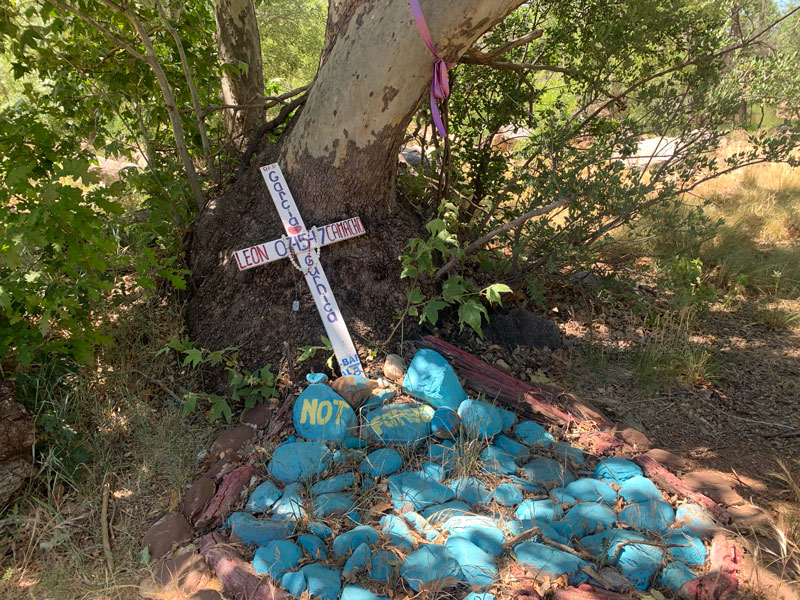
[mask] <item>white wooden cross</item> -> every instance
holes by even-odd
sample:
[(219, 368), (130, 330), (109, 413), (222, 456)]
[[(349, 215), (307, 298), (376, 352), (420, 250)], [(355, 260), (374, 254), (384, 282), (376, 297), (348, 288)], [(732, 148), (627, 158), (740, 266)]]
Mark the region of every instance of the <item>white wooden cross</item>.
[(261, 167), (261, 172), (286, 231), (285, 237), (237, 251), (233, 253), (239, 269), (244, 270), (263, 265), (288, 256), (296, 268), (302, 272), (309, 287), (338, 361), (342, 375), (363, 375), (363, 369), (340, 310), (319, 259), (319, 247), (334, 243), (364, 234), (365, 230), (358, 216), (323, 226), (306, 229), (278, 163)]

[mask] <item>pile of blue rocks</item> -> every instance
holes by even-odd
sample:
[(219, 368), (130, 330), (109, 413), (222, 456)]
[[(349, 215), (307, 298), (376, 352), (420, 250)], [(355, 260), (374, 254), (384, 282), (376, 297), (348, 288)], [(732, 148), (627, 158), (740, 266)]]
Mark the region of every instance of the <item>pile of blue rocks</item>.
[[(293, 417), (296, 434), (276, 447), (267, 468), (269, 478), (252, 490), (243, 511), (232, 513), (225, 523), (229, 531), (254, 550), (252, 565), (259, 574), (269, 575), (295, 598), (307, 591), (312, 598), (354, 600), (386, 598), (379, 594), (402, 584), (414, 591), (448, 589), (472, 600), (492, 600), (491, 588), (499, 579), (499, 561), (516, 560), (534, 577), (565, 578), (573, 585), (591, 581), (589, 573), (600, 564), (615, 568), (639, 591), (655, 584), (674, 590), (696, 577), (708, 557), (704, 542), (717, 526), (702, 507), (686, 503), (675, 508), (633, 461), (616, 457), (593, 462), (581, 450), (555, 438), (537, 422), (519, 421), (514, 413), (467, 396), (448, 362), (433, 350), (422, 350), (415, 355), (401, 384), (407, 397), (378, 391), (356, 409), (317, 373), (295, 402)], [(371, 382), (353, 380), (350, 387)]]

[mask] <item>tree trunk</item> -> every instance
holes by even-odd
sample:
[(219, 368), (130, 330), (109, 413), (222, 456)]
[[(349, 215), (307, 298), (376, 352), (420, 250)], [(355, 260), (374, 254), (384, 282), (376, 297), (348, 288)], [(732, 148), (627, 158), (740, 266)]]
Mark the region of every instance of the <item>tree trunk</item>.
[(255, 11), (252, 0), (215, 0), (215, 18), (217, 29), (217, 44), (221, 67), (221, 84), (224, 103), (244, 107), (240, 109), (228, 109), (225, 114), (225, 121), (227, 140), (237, 149), (246, 147), (248, 136), (265, 122), (264, 103), (264, 88), (260, 41)]
[[(239, 273), (231, 257), (232, 251), (280, 237), (284, 231), (257, 167), (278, 160), (307, 226), (320, 225), (359, 215), (367, 231), (365, 236), (323, 248), (320, 257), (350, 330), (373, 342), (382, 341), (397, 311), (406, 306), (398, 258), (410, 236), (418, 235), (422, 224), (414, 220), (414, 212), (401, 205), (395, 195), (397, 153), (408, 124), (429, 91), (433, 58), (421, 39), (406, 0), (332, 0), (320, 69), (304, 106), (277, 145), (265, 149), (233, 189), (212, 202), (196, 222), (191, 247), (191, 266), (196, 287), (187, 317), (193, 335), (199, 344), (208, 347), (239, 346), (246, 361), (253, 365), (277, 361), (283, 340), (292, 338), (298, 346), (317, 343), (324, 330), (302, 276), (285, 260)], [(519, 5), (522, 0), (453, 0), (444, 8), (428, 0), (422, 7), (441, 58), (454, 63), (477, 39)], [(301, 311), (293, 314), (291, 305), (296, 296), (301, 300)], [(356, 347), (365, 348), (361, 338), (355, 336)]]

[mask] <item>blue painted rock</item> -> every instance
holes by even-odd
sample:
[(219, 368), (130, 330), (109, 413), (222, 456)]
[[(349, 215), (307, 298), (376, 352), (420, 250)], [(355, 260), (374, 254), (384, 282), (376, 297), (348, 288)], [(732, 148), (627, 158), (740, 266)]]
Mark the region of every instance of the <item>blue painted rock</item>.
[(502, 423), (502, 431), (506, 430), (513, 426), (517, 419), (517, 415), (513, 412), (503, 408), (497, 406), (497, 410), (500, 412)]
[(682, 561), (691, 566), (700, 566), (705, 563), (707, 556), (707, 551), (701, 540), (696, 536), (688, 532), (680, 530), (673, 530), (665, 534), (664, 540), (668, 547), (667, 551), (675, 560)]
[(369, 444), (369, 442), (360, 438), (354, 437), (349, 437), (344, 440), (343, 447), (346, 449), (361, 449), (367, 447)]
[(670, 504), (662, 501), (648, 501), (646, 502), (629, 504), (619, 513), (619, 521), (625, 523), (638, 530), (662, 533), (668, 529), (673, 523), (675, 516), (674, 510)]
[(630, 542), (645, 541), (644, 536), (634, 531), (615, 529), (611, 529), (606, 531), (582, 538), (580, 542), (582, 546), (592, 553), (598, 556), (604, 553), (606, 561), (612, 561), (617, 557), (616, 566), (620, 572), (628, 578), (636, 589), (643, 591), (648, 588), (664, 557), (664, 552), (654, 545), (645, 543), (641, 544)]
[(584, 464), (585, 460), (585, 455), (581, 450), (563, 441), (555, 443), (554, 452), (557, 458), (563, 459), (569, 461), (574, 466), (580, 466)]
[(334, 537), (331, 529), (328, 525), (323, 522), (312, 522), (308, 524), (308, 528), (311, 533), (324, 539), (328, 539)]
[(395, 545), (401, 548), (410, 549), (414, 548), (416, 544), (415, 539), (408, 525), (400, 517), (390, 514), (382, 517), (380, 521), (381, 529), (384, 536)]
[(510, 483), (499, 484), (492, 494), (492, 498), (499, 504), (502, 506), (511, 507), (515, 506), (522, 502), (523, 498), (521, 490), (518, 486)]
[(512, 456), (506, 453), (494, 445), (490, 445), (483, 450), (480, 456), (482, 463), (482, 467), (488, 474), (505, 475), (516, 473), (517, 466)]
[(662, 570), (657, 583), (667, 588), (679, 592), (684, 584), (696, 578), (696, 574), (692, 572), (690, 568), (682, 562), (677, 561), (668, 563)]
[(449, 518), (441, 527), (443, 531), (447, 531), (452, 536), (458, 536), (467, 539), (481, 548), (492, 556), (498, 556), (502, 553), (505, 537), (495, 521), (487, 516), (465, 515)]
[(228, 517), (226, 524), (232, 535), (236, 535), (246, 546), (261, 546), (273, 540), (288, 538), (294, 531), (295, 527), (294, 523), (285, 521), (260, 520), (245, 512), (235, 512)]
[(403, 517), (417, 532), (427, 540), (432, 541), (439, 537), (439, 532), (434, 527), (433, 528), (423, 516), (416, 512), (411, 511), (404, 514)]
[(330, 386), (323, 384), (311, 384), (299, 395), (294, 404), (293, 413), (293, 422), (298, 435), (309, 440), (330, 442), (343, 440), (353, 432), (357, 423), (355, 412), (343, 397), (336, 393)]
[(336, 492), (340, 492), (353, 487), (354, 483), (354, 474), (351, 472), (347, 472), (336, 476), (325, 479), (314, 484), (311, 489), (312, 493), (316, 495)]
[(554, 579), (567, 574), (570, 585), (575, 585), (585, 581), (589, 578), (581, 571), (582, 567), (591, 565), (587, 561), (568, 553), (537, 542), (526, 542), (516, 545), (514, 550), (517, 560), (530, 568), (539, 577), (548, 577)]
[(259, 514), (268, 511), (281, 496), (282, 491), (269, 481), (265, 481), (253, 490), (245, 506), (245, 510), (253, 514)]
[(456, 560), (461, 568), (462, 580), (468, 584), (479, 589), (485, 589), (494, 583), (498, 575), (498, 571), (494, 559), (480, 548), (467, 539), (452, 535), (445, 543), (445, 547)]
[(298, 598), (305, 592), (307, 586), (305, 576), (301, 571), (285, 573), (280, 581), (281, 587), (288, 591), (291, 596)]
[(369, 575), (371, 579), (387, 583), (392, 583), (395, 579), (394, 572), (396, 567), (400, 564), (396, 556), (391, 552), (383, 550), (378, 550), (373, 553), (370, 563), (369, 570)]
[(591, 478), (582, 478), (565, 485), (565, 492), (572, 496), (577, 500), (585, 502), (603, 502), (610, 505), (614, 505), (617, 499), (617, 492), (607, 484), (599, 480)]
[(294, 483), (285, 486), (282, 496), (273, 504), (272, 511), (273, 517), (278, 520), (286, 520), (295, 521), (305, 517), (304, 501), (301, 495), (302, 486), (298, 483)]
[(544, 522), (548, 522), (559, 519), (563, 516), (563, 510), (560, 504), (549, 499), (536, 500), (528, 499), (522, 502), (517, 508), (515, 513), (518, 519), (525, 519)]
[(399, 470), (402, 466), (402, 458), (398, 452), (392, 449), (386, 448), (381, 448), (369, 454), (362, 462), (360, 468), (361, 472), (371, 477), (380, 477), (389, 475)]
[(458, 412), (461, 422), (461, 429), (467, 436), (480, 439), (491, 439), (502, 431), (503, 419), (502, 415), (496, 407), (483, 401), (471, 399), (466, 399), (458, 406)]
[(446, 503), (454, 498), (454, 493), (450, 488), (440, 483), (431, 481), (424, 478), (417, 473), (403, 472), (388, 477), (388, 485), (392, 498), (393, 504), (396, 510), (401, 510), (406, 503), (411, 504), (413, 509), (418, 511), (432, 505)]
[(369, 412), (384, 405), (388, 404), (397, 397), (397, 391), (395, 390), (383, 388), (373, 389), (371, 394), (361, 406), (359, 409), (359, 414), (363, 416)]
[(401, 568), (401, 575), (412, 589), (416, 591), (429, 588), (435, 590), (451, 586), (457, 582), (461, 575), (460, 567), (457, 561), (445, 547), (440, 545), (427, 545), (416, 551), (409, 554)]
[(532, 482), (524, 478), (515, 475), (511, 475), (507, 478), (513, 483), (519, 486), (523, 491), (538, 494), (543, 494), (547, 493), (547, 489), (541, 484)]
[(468, 504), (458, 500), (454, 500), (446, 503), (433, 505), (422, 511), (422, 516), (430, 522), (433, 523), (445, 521), (452, 517), (459, 516), (466, 514), (471, 510)]
[(363, 459), (365, 452), (361, 450), (345, 448), (337, 449), (332, 452), (332, 461), (338, 465), (344, 466), (350, 463), (357, 462)]
[(512, 457), (516, 461), (522, 460), (528, 457), (530, 453), (529, 447), (501, 434), (495, 437), (493, 441), (493, 445)]
[(459, 405), (467, 396), (452, 368), (442, 356), (433, 350), (423, 349), (416, 353), (406, 373), (402, 386), (411, 395), (437, 408), (444, 406), (457, 409)]
[(444, 406), (435, 410), (431, 422), (431, 431), (434, 436), (440, 439), (451, 439), (455, 436), (459, 429), (460, 421), (458, 413), (452, 408)]
[(283, 483), (290, 483), (298, 481), (304, 481), (322, 474), (329, 468), (331, 461), (330, 450), (325, 446), (317, 442), (294, 442), (287, 444), (282, 444), (275, 449), (272, 459), (269, 463), (268, 470), (272, 477)]
[(539, 529), (540, 533), (533, 536), (532, 541), (538, 541), (551, 540), (565, 545), (569, 545), (569, 540), (556, 531), (552, 526), (560, 521), (554, 521), (550, 523), (533, 521), (526, 519), (522, 520), (516, 519), (512, 519), (505, 522), (505, 526), (510, 536), (517, 536), (535, 527)]
[(298, 536), (297, 541), (298, 545), (314, 560), (324, 560), (327, 556), (327, 550), (325, 544), (319, 536), (313, 534), (305, 533)]
[(576, 525), (571, 530), (561, 529), (553, 525), (556, 530), (561, 532), (564, 536), (569, 538), (582, 537), (588, 534), (611, 527), (616, 521), (617, 517), (613, 510), (608, 506), (603, 504), (590, 502), (582, 502), (575, 505), (567, 511), (564, 520)]
[(355, 502), (352, 496), (346, 493), (332, 493), (328, 494), (321, 494), (314, 499), (314, 514), (315, 518), (326, 518), (332, 516), (350, 513), (355, 508)]
[(366, 416), (362, 431), (364, 437), (388, 444), (416, 445), (422, 443), (430, 434), (430, 424), (434, 411), (431, 407), (419, 404), (392, 404), (375, 409)]
[(569, 505), (574, 504), (577, 500), (572, 496), (565, 491), (565, 488), (552, 488), (549, 493), (550, 497), (560, 503)]
[(370, 545), (375, 543), (379, 539), (379, 535), (375, 529), (369, 526), (364, 525), (358, 526), (351, 530), (338, 535), (333, 541), (332, 547), (334, 555), (341, 558), (347, 555), (357, 546), (363, 543)]
[(345, 586), (341, 593), (340, 600), (389, 600), (388, 597), (376, 594), (375, 593), (361, 587), (350, 584)]
[(682, 529), (702, 538), (708, 537), (715, 532), (717, 526), (712, 516), (706, 509), (699, 505), (688, 503), (679, 506), (676, 512), (676, 525)]
[(487, 489), (482, 481), (473, 477), (454, 479), (449, 485), (456, 498), (464, 501), (471, 505), (482, 504), (487, 504), (491, 502), (491, 492)]
[(495, 595), (490, 593), (484, 593), (472, 592), (466, 596), (464, 600), (495, 600)]
[(322, 600), (337, 600), (341, 591), (341, 574), (338, 570), (319, 564), (316, 563), (303, 566), (300, 570), (304, 575), (306, 582), (306, 589), (312, 597)]
[(310, 384), (322, 384), (328, 381), (328, 376), (324, 373), (315, 373), (314, 372), (306, 374), (306, 381)]
[(642, 470), (637, 464), (627, 459), (615, 458), (610, 458), (599, 461), (595, 467), (594, 476), (595, 478), (605, 482), (620, 485), (626, 481), (636, 476), (642, 476)]
[(540, 446), (548, 448), (554, 445), (555, 441), (552, 435), (548, 432), (540, 425), (532, 421), (522, 421), (515, 426), (513, 432), (515, 436), (523, 442), (531, 446)]
[(553, 459), (545, 457), (540, 457), (530, 462), (525, 464), (522, 468), (526, 476), (530, 481), (547, 488), (558, 487), (564, 487), (576, 479), (573, 474), (565, 468), (563, 464), (558, 462)]
[(417, 472), (423, 478), (431, 481), (440, 482), (444, 481), (449, 476), (449, 472), (443, 465), (429, 461), (422, 464), (420, 471)]
[(618, 492), (621, 497), (628, 502), (643, 502), (651, 500), (655, 500), (664, 501), (663, 495), (651, 480), (643, 476), (637, 475), (625, 481), (620, 488)]
[(257, 548), (253, 560), (253, 566), (256, 572), (261, 575), (268, 575), (274, 579), (278, 580), (287, 572), (296, 569), (302, 556), (302, 550), (298, 545), (292, 542), (284, 540), (274, 540), (263, 546)]
[(362, 543), (354, 549), (351, 555), (346, 561), (342, 571), (342, 576), (344, 579), (348, 579), (357, 572), (367, 569), (372, 555), (371, 550), (368, 544)]

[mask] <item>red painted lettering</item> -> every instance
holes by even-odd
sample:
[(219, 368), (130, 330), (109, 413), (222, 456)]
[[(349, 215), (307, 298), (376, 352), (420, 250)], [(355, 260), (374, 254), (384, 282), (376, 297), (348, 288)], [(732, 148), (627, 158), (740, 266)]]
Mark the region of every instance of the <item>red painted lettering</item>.
[(251, 249), (250, 248), (242, 250), (242, 256), (244, 257), (246, 266), (251, 266), (252, 264), (251, 257), (249, 253)]
[(239, 252), (235, 252), (234, 255), (236, 259), (237, 263), (239, 269), (242, 270), (244, 269), (244, 266), (243, 266), (239, 256)]
[(253, 247), (254, 261), (256, 264), (260, 264), (261, 262), (265, 262), (269, 260), (266, 245), (262, 245)]

